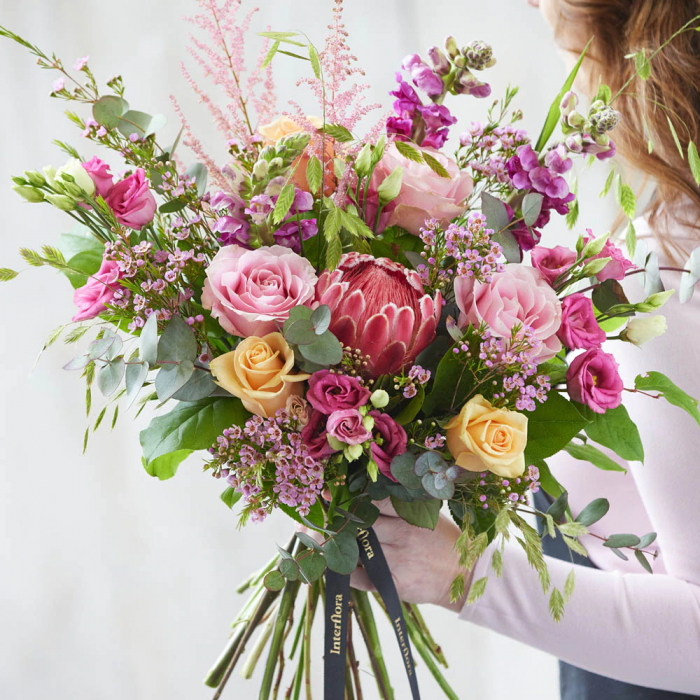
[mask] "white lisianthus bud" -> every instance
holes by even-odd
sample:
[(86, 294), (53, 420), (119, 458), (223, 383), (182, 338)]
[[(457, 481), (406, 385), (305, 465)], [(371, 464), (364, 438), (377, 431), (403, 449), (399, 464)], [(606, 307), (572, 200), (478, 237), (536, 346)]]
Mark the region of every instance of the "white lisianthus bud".
[(41, 190), (31, 187), (18, 185), (14, 185), (12, 189), (28, 202), (33, 203), (38, 203), (44, 201), (44, 195)]
[(635, 345), (640, 346), (649, 341), (664, 334), (667, 329), (667, 323), (664, 315), (655, 315), (648, 317), (630, 320), (626, 328), (622, 331), (621, 336), (622, 339)]
[(65, 173), (73, 178), (73, 181), (87, 196), (92, 197), (95, 192), (95, 185), (91, 177), (83, 167), (81, 162), (77, 159), (71, 159), (63, 166), (57, 170), (54, 179), (61, 182), (61, 175)]
[(362, 445), (358, 444), (359, 445), (345, 445), (344, 453), (349, 462), (355, 461), (361, 457), (363, 453), (364, 449)]
[(583, 277), (588, 277), (593, 276), (601, 272), (612, 259), (611, 257), (605, 257), (603, 258), (597, 258), (589, 261), (583, 268), (581, 272)]
[(50, 194), (45, 195), (46, 200), (59, 209), (63, 211), (70, 211), (76, 208), (76, 201), (70, 197), (64, 195)]
[(25, 171), (24, 174), (26, 179), (32, 186), (37, 187), (42, 186), (46, 184), (46, 180), (42, 174), (37, 171)]
[(339, 451), (343, 450), (347, 445), (336, 438), (337, 437), (327, 434), (327, 439), (329, 444), (334, 450)]
[(379, 409), (383, 408), (387, 406), (389, 402), (389, 397), (388, 393), (384, 390), (379, 389), (373, 392), (370, 397), (370, 401), (375, 408)]
[(597, 238), (592, 238), (584, 247), (581, 254), (584, 259), (590, 258), (601, 253), (610, 234), (608, 231), (606, 234)]
[(635, 307), (638, 312), (648, 313), (661, 308), (675, 293), (674, 289), (650, 295), (646, 300), (635, 305)]
[(42, 170), (49, 185), (53, 188), (55, 188), (55, 182), (56, 170), (53, 166), (47, 165)]

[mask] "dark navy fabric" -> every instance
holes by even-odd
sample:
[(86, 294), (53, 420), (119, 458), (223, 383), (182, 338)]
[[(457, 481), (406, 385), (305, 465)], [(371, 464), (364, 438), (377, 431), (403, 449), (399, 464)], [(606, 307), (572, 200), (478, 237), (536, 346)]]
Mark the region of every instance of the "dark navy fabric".
[[(560, 700), (680, 700), (698, 698), (699, 696), (647, 688), (615, 680), (590, 672), (560, 661)], [(546, 535), (543, 539), (544, 554), (580, 565), (595, 568), (588, 558), (570, 551), (560, 536), (554, 539)], [(547, 511), (551, 501), (541, 489), (535, 496), (535, 507), (541, 511)]]

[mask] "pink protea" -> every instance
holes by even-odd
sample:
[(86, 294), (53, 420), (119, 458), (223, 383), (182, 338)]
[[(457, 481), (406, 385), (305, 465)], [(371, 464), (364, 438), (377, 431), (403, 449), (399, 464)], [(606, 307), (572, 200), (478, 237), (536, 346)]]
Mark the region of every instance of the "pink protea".
[(316, 300), (330, 308), (332, 316), (330, 328), (343, 345), (359, 350), (368, 360), (368, 371), (374, 376), (396, 373), (415, 360), (416, 356), (434, 339), (443, 301), (439, 292), (434, 299), (425, 294), (418, 274), (391, 260), (353, 252), (343, 256), (336, 270), (322, 273), (316, 288)]

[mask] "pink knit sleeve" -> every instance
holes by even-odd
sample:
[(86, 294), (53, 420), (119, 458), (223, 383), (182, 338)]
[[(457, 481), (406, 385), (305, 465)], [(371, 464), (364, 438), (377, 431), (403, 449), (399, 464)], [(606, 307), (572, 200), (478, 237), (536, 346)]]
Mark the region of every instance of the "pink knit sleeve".
[[(548, 612), (548, 600), (518, 543), (511, 541), (505, 550), (503, 578), (497, 578), (489, 568), (489, 552), (477, 565), (473, 580), (488, 575), (489, 579), (484, 597), (463, 609), (460, 617), (523, 642), (597, 674), (646, 687), (700, 695), (700, 429), (694, 419), (669, 403), (636, 394), (625, 394), (625, 404), (640, 429), (646, 453), (645, 464), (629, 464), (631, 473), (621, 479), (633, 478), (639, 495), (636, 507), (643, 508), (659, 538), (654, 545), (662, 552), (661, 573), (647, 574), (639, 566), (638, 573), (617, 570), (614, 556), (594, 558), (600, 569), (588, 568), (546, 557), (553, 584), (562, 590), (567, 574), (575, 567), (576, 585), (561, 622), (555, 623)], [(634, 375), (650, 370), (661, 371), (694, 397), (700, 397), (700, 301), (698, 293), (692, 303), (682, 306), (674, 299), (662, 310), (668, 321), (668, 333), (641, 349), (617, 342), (611, 349), (619, 360), (626, 387), (634, 387)], [(576, 465), (556, 464), (552, 458), (551, 465), (560, 476), (563, 468), (573, 469)], [(598, 531), (605, 530), (606, 518), (602, 519)]]

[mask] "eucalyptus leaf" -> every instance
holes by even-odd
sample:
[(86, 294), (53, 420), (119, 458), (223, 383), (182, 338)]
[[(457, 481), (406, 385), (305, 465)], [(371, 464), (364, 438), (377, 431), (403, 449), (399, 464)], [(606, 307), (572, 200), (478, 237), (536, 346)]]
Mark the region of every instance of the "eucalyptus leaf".
[(437, 525), (442, 501), (433, 499), (429, 500), (416, 500), (409, 502), (401, 500), (392, 496), (391, 502), (398, 515), (407, 522), (417, 527), (434, 530)]
[(289, 581), (294, 581), (298, 580), (300, 571), (299, 566), (295, 560), (291, 559), (284, 559), (280, 562), (279, 569), (280, 573)]
[(94, 103), (92, 111), (94, 118), (99, 124), (108, 128), (115, 128), (119, 125), (121, 116), (129, 110), (128, 102), (121, 97), (110, 95), (102, 97)]
[(159, 400), (164, 401), (170, 398), (187, 383), (194, 371), (194, 365), (192, 361), (188, 360), (184, 360), (173, 364), (163, 365), (156, 375), (155, 382), (155, 387)]
[(316, 335), (321, 335), (327, 331), (331, 322), (331, 313), (330, 308), (326, 305), (322, 305), (313, 311), (310, 320)]
[(537, 220), (540, 214), (544, 197), (542, 194), (530, 192), (524, 197), (522, 205), (522, 212), (525, 224), (529, 227), (533, 226)]
[(196, 366), (190, 377), (185, 384), (172, 395), (172, 398), (178, 401), (195, 402), (210, 396), (218, 388), (213, 379), (211, 372)]
[(193, 331), (181, 317), (176, 315), (168, 323), (160, 339), (158, 346), (157, 362), (188, 361), (193, 362), (197, 356), (197, 342)]
[(305, 532), (297, 531), (295, 534), (298, 540), (308, 548), (319, 552), (323, 552), (321, 545), (312, 537)]
[(302, 356), (309, 361), (324, 366), (330, 366), (335, 365), (341, 362), (343, 355), (343, 348), (341, 344), (337, 339), (329, 330), (319, 336), (316, 336), (316, 340), (312, 344), (299, 346), (299, 350)]
[(286, 340), (290, 343), (296, 345), (309, 345), (316, 342), (318, 338), (311, 319), (299, 319), (291, 322), (289, 325), (285, 324), (284, 335)]
[(412, 453), (408, 451), (393, 458), (391, 465), (391, 474), (398, 482), (410, 489), (422, 489), (421, 478), (415, 473), (414, 466), (415, 468), (416, 456)]
[(606, 515), (610, 508), (610, 504), (608, 500), (603, 498), (598, 498), (590, 503), (580, 512), (576, 518), (576, 521), (587, 527), (599, 521)]
[(482, 213), (486, 218), (486, 226), (491, 229), (497, 234), (505, 229), (509, 226), (510, 220), (505, 204), (494, 196), (484, 192), (481, 198)]
[(657, 538), (657, 532), (652, 532), (644, 535), (640, 538), (640, 541), (638, 546), (640, 549), (644, 549), (652, 544)]
[(141, 330), (140, 341), (140, 356), (142, 360), (151, 366), (155, 365), (157, 361), (158, 339), (158, 324), (156, 314), (151, 314)]
[(509, 263), (519, 263), (522, 257), (521, 250), (513, 233), (509, 230), (504, 230), (493, 235), (491, 238), (501, 246), (504, 256)]
[(308, 583), (318, 580), (322, 576), (326, 569), (326, 560), (322, 553), (314, 552), (308, 554), (306, 553), (296, 561), (304, 577)]
[(286, 581), (284, 577), (279, 570), (274, 570), (267, 573), (263, 580), (263, 584), (266, 589), (270, 591), (280, 591), (284, 588)]
[(97, 384), (102, 394), (106, 397), (111, 396), (120, 384), (125, 372), (125, 364), (123, 358), (119, 358), (110, 362), (99, 371), (97, 378)]
[(87, 354), (83, 354), (85, 355), (78, 356), (72, 359), (67, 363), (63, 367), (64, 370), (71, 371), (76, 370), (83, 369), (92, 361)]
[(329, 568), (336, 573), (343, 575), (348, 575), (352, 573), (357, 566), (359, 555), (359, 548), (353, 529), (347, 528), (337, 533), (327, 541), (323, 547), (323, 551)]
[(444, 500), (451, 499), (455, 491), (455, 486), (453, 482), (447, 481), (444, 475), (437, 474), (430, 472), (422, 477), (421, 482), (424, 489), (432, 496), (437, 499)]
[(138, 395), (146, 380), (149, 370), (149, 365), (144, 361), (139, 363), (131, 363), (126, 366), (125, 376), (126, 394), (126, 408), (130, 408)]
[(115, 341), (116, 337), (112, 335), (106, 336), (96, 340), (92, 341), (88, 347), (88, 356), (90, 360), (94, 360), (102, 358), (108, 351)]
[(640, 538), (632, 534), (615, 534), (608, 537), (608, 538), (602, 545), (609, 548), (636, 547), (640, 544)]

